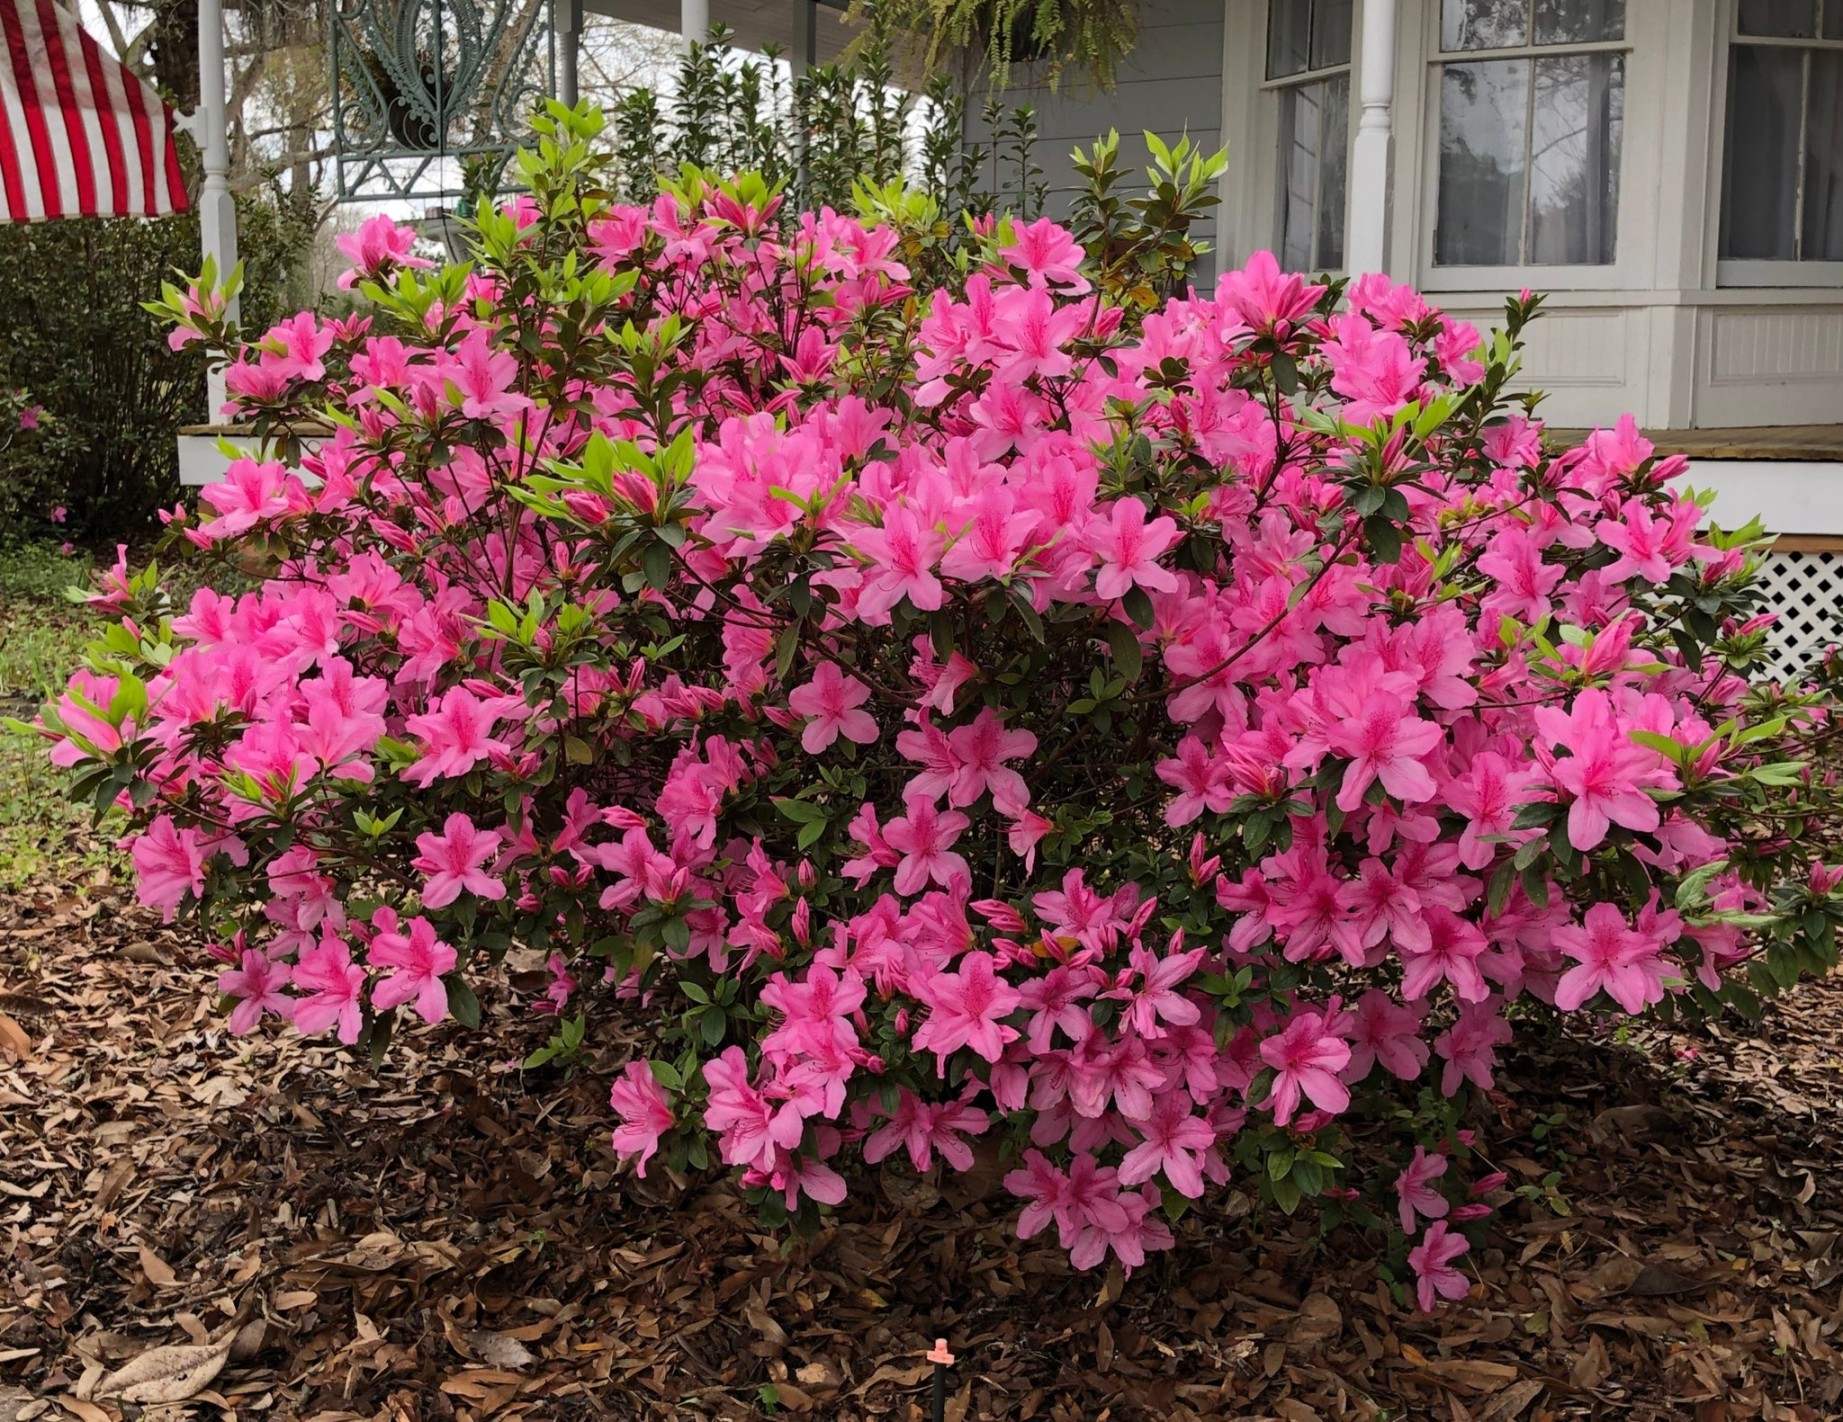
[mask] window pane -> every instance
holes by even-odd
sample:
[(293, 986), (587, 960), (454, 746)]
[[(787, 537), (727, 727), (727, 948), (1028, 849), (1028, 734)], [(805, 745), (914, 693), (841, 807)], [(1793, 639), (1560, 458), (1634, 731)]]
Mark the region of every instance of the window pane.
[(1530, 0), (1442, 0), (1442, 50), (1453, 51), (1521, 45), (1527, 41)]
[(1334, 67), (1350, 62), (1353, 0), (1315, 0), (1311, 42), (1311, 66), (1315, 69)]
[(1623, 56), (1596, 54), (1536, 59), (1529, 192), (1529, 261), (1538, 264), (1609, 264), (1614, 261), (1623, 109)]
[(1315, 270), (1332, 271), (1343, 268), (1349, 140), (1349, 76), (1340, 75), (1325, 81), (1324, 126), (1324, 144), (1321, 152), (1318, 199), (1318, 234)]
[(1816, 0), (1740, 0), (1738, 15), (1739, 32), (1744, 35), (1807, 38), (1815, 36)]
[(1520, 260), (1530, 67), (1527, 60), (1501, 60), (1444, 66), (1441, 93), (1441, 161), (1435, 241), (1435, 262), (1444, 265), (1509, 265)]
[(1314, 265), (1314, 219), (1317, 206), (1319, 155), (1324, 128), (1325, 82), (1296, 85), (1280, 91), (1280, 143), (1281, 211), (1280, 262), (1287, 271), (1306, 271)]
[(1843, 39), (1843, 0), (1823, 0), (1822, 9), (1823, 37), (1831, 39)]
[(1816, 51), (1811, 54), (1810, 93), (1807, 125), (1802, 260), (1843, 261), (1843, 51)]
[(1625, 0), (1535, 0), (1534, 42), (1539, 45), (1616, 40), (1624, 38)]
[(1800, 50), (1737, 44), (1731, 52), (1720, 255), (1726, 259), (1793, 259), (1803, 55)]
[(1270, 0), (1267, 72), (1268, 78), (1278, 78), (1301, 72), (1308, 66), (1311, 12), (1311, 0)]

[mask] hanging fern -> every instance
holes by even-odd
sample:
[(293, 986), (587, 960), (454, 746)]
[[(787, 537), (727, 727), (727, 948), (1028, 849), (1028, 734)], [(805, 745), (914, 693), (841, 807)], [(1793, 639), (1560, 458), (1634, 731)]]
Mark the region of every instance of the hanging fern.
[[(1059, 89), (1066, 70), (1077, 71), (1099, 90), (1115, 88), (1118, 62), (1133, 48), (1138, 36), (1137, 6), (1130, 0), (874, 0), (875, 8), (900, 31), (912, 36), (913, 53), (926, 73), (937, 74), (973, 62), (984, 66), (992, 90), (1008, 87), (1013, 65), (1030, 65), (1052, 91)], [(873, 0), (857, 0), (852, 11), (855, 18), (873, 9)]]

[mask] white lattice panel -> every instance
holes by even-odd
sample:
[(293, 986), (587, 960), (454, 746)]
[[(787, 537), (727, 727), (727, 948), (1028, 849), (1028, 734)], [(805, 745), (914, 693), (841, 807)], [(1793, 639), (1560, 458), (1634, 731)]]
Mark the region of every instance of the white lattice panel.
[(1824, 552), (1790, 552), (1767, 554), (1763, 561), (1761, 584), (1768, 609), (1779, 618), (1770, 638), (1774, 653), (1771, 670), (1777, 677), (1789, 677), (1803, 670), (1832, 643), (1843, 641), (1843, 554)]

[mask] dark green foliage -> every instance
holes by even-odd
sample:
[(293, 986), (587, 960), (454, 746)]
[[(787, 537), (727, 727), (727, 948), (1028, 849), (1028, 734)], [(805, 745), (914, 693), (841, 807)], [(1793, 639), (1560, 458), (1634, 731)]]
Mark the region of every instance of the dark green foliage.
[(610, 115), (620, 193), (631, 202), (651, 202), (660, 176), (677, 178), (686, 164), (712, 175), (754, 172), (788, 192), (787, 215), (824, 206), (851, 211), (857, 184), (882, 188), (899, 179), (934, 199), (944, 213), (1010, 211), (1034, 216), (1042, 205), (1041, 172), (1031, 159), (1036, 127), (1027, 109), (1009, 115), (997, 104), (988, 105), (987, 124), (1001, 138), (1002, 154), (968, 146), (964, 139), (965, 101), (953, 81), (938, 75), (919, 93), (898, 88), (891, 21), (872, 10), (866, 31), (839, 65), (820, 66), (792, 78), (773, 56), (746, 56), (729, 49), (722, 26), (713, 27), (711, 41), (685, 56), (669, 95), (642, 89), (629, 93)]
[[(151, 525), (155, 509), (178, 499), (175, 438), (180, 425), (202, 421), (206, 406), (202, 359), (192, 351), (172, 352), (160, 322), (140, 307), (176, 269), (195, 270), (200, 262), (197, 218), (189, 214), (155, 221), (75, 220), (0, 228), (0, 391), (25, 392), (23, 404), (43, 406), (42, 426), (0, 449), (0, 536), (35, 533), (97, 538), (128, 536)], [(287, 273), (312, 237), (304, 225), (261, 198), (239, 202), (240, 242), (247, 272), (243, 300), (245, 328), (258, 333), (285, 312)], [(58, 505), (68, 509), (68, 523), (55, 529), (48, 518)]]

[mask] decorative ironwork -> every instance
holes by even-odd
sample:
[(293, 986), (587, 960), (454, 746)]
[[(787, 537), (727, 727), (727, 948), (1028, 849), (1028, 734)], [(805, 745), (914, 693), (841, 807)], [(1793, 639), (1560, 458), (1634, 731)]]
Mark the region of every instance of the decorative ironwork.
[(329, 52), (336, 183), (340, 198), (459, 199), (500, 190), (510, 154), (529, 137), (529, 117), (556, 88), (555, 0), (336, 0), (330, 8)]

